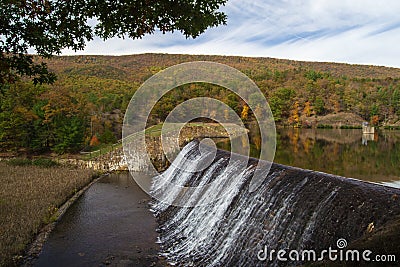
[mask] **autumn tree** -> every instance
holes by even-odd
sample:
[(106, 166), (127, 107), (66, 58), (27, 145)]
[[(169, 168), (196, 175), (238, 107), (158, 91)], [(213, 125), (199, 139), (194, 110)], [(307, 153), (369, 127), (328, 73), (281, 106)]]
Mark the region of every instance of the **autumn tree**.
[(377, 115), (375, 115), (371, 117), (371, 124), (377, 126), (379, 123), (379, 116)]
[(246, 103), (243, 107), (241, 114), (241, 119), (245, 121), (248, 119), (249, 113), (249, 107)]
[(1, 148), (9, 150), (23, 148), (28, 151), (41, 152), (52, 150), (59, 153), (70, 152), (75, 152), (82, 148), (85, 135), (86, 122), (85, 101), (79, 100), (75, 94), (64, 87), (60, 87), (52, 90), (43, 86), (34, 86), (28, 83), (17, 82), (11, 85), (9, 89), (0, 95), (0, 144)]
[(295, 101), (292, 107), (290, 112), (289, 123), (295, 125), (293, 126), (298, 126), (299, 124), (299, 112), (298, 114), (299, 105), (298, 101)]
[(338, 113), (342, 110), (341, 109), (339, 101), (335, 100), (333, 102), (334, 113)]
[(229, 110), (228, 109), (224, 109), (224, 118), (227, 122), (228, 121), (230, 117), (229, 113)]
[(31, 77), (35, 83), (52, 83), (56, 76), (48, 71), (46, 64), (37, 61), (33, 56), (28, 54), (28, 49), (33, 49), (41, 57), (48, 58), (55, 54), (60, 54), (63, 48), (70, 48), (74, 50), (83, 50), (87, 42), (97, 36), (105, 40), (114, 37), (128, 37), (134, 39), (141, 38), (147, 34), (151, 34), (158, 30), (164, 33), (169, 32), (180, 31), (187, 37), (196, 37), (202, 33), (208, 28), (226, 23), (226, 15), (219, 11), (220, 6), (225, 4), (227, 0), (212, 0), (204, 1), (182, 0), (178, 1), (158, 0), (119, 1), (105, 0), (77, 0), (73, 1), (51, 0), (2, 0), (0, 6), (0, 85), (14, 82), (18, 76), (25, 75)]
[(307, 116), (305, 117), (309, 117), (311, 116), (312, 106), (311, 108), (311, 103), (308, 101), (306, 101), (304, 106), (303, 113)]
[(93, 147), (97, 146), (101, 143), (100, 142), (96, 135), (93, 135), (90, 140), (89, 145)]

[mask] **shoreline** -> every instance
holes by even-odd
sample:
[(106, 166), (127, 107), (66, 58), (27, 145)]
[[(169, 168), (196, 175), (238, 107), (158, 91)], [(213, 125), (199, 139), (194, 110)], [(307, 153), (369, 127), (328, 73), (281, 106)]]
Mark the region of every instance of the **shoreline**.
[(166, 266), (164, 258), (159, 256), (160, 245), (156, 243), (158, 235), (156, 230), (158, 226), (156, 219), (149, 209), (149, 203), (151, 199), (134, 181), (129, 172), (119, 172), (104, 176), (98, 181), (90, 186), (78, 200), (70, 206), (54, 229), (44, 245), (41, 254), (32, 262), (34, 266), (101, 266), (106, 265), (121, 266)]
[(81, 195), (89, 189), (93, 184), (97, 182), (101, 179), (110, 173), (101, 173), (89, 183), (82, 188), (73, 195), (62, 204), (58, 209), (55, 214), (52, 215), (53, 221), (43, 226), (38, 232), (33, 239), (33, 241), (29, 244), (27, 249), (22, 257), (22, 262), (21, 266), (32, 266), (34, 261), (40, 254), (46, 241), (48, 240), (49, 236), (63, 216), (67, 211), (69, 207), (77, 201)]
[(9, 164), (3, 161), (0, 164), (0, 179), (3, 185), (0, 194), (0, 206), (1, 214), (0, 219), (2, 227), (2, 234), (0, 238), (0, 266), (18, 266), (22, 264), (32, 244), (36, 239), (39, 233), (43, 233), (46, 226), (50, 229), (49, 224), (57, 220), (64, 209), (60, 208), (77, 193), (99, 177), (99, 173), (91, 170), (85, 170), (66, 168), (65, 166), (49, 167), (29, 165), (23, 165)]

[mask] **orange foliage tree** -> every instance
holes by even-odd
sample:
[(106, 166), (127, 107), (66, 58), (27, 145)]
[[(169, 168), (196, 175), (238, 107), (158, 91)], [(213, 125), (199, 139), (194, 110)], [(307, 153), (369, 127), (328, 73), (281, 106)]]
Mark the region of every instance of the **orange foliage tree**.
[(377, 115), (375, 115), (371, 117), (371, 123), (376, 126), (377, 125), (379, 124), (379, 116)]
[(93, 135), (90, 141), (90, 146), (92, 146), (92, 147), (96, 146), (100, 144), (100, 142), (96, 135)]
[(292, 124), (296, 125), (296, 127), (299, 123), (299, 112), (298, 114), (299, 105), (298, 101), (295, 101), (291, 110), (289, 119), (289, 123)]

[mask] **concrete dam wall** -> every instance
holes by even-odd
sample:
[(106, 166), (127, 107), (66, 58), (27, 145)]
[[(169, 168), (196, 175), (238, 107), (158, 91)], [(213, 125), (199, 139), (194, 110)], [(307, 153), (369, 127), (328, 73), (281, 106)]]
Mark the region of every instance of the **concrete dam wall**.
[[(264, 257), (267, 251), (292, 250), (302, 251), (315, 250), (317, 254), (329, 248), (346, 250), (347, 249), (371, 250), (373, 255), (380, 253), (396, 255), (400, 261), (400, 198), (400, 190), (379, 185), (308, 170), (273, 164), (269, 172), (255, 191), (249, 190), (250, 181), (258, 161), (250, 158), (244, 172), (238, 173), (236, 168), (237, 164), (228, 165), (230, 153), (218, 150), (215, 158), (207, 168), (197, 172), (197, 163), (201, 161), (198, 142), (194, 141), (185, 146), (170, 168), (153, 180), (152, 192), (167, 202), (153, 200), (152, 209), (158, 220), (162, 253), (171, 264), (181, 266), (277, 266), (296, 265), (304, 263), (301, 259), (279, 261), (276, 256), (272, 258)], [(204, 185), (209, 183), (214, 184), (204, 190), (186, 190), (185, 187)], [(195, 205), (183, 207), (166, 204), (178, 199), (186, 203)], [(215, 196), (222, 196), (209, 202)], [(321, 263), (327, 260), (325, 255)], [(176, 185), (181, 186), (179, 191)]]

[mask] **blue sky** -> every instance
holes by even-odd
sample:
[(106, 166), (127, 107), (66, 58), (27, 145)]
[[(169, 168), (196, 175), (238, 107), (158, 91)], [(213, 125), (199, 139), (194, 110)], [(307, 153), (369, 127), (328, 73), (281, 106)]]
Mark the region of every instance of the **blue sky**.
[[(379, 65), (400, 67), (400, 1), (394, 0), (306, 0), (302, 1), (290, 0), (273, 1), (269, 0), (258, 0), (248, 1), (230, 0), (222, 9), (228, 16), (227, 25), (209, 29), (202, 35), (195, 39), (187, 39), (180, 33), (157, 34), (147, 36), (139, 40), (120, 39), (114, 38), (105, 42), (99, 39), (89, 42), (85, 50), (75, 54), (123, 55), (152, 52), (165, 53), (202, 54), (271, 57), (300, 60), (338, 62)], [(76, 53), (64, 49), (63, 55), (71, 55)]]

